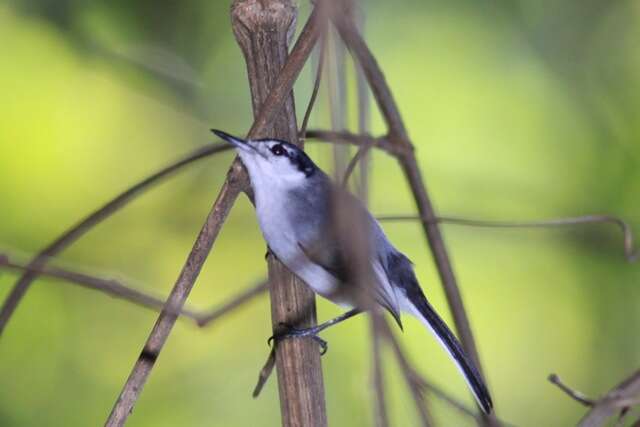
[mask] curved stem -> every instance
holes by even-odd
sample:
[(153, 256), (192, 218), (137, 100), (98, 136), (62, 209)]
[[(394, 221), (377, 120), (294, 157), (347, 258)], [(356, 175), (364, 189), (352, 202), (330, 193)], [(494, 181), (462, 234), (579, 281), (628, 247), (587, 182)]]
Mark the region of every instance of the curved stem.
[(375, 217), (380, 221), (408, 221), (417, 220), (429, 222), (476, 227), (497, 228), (540, 228), (563, 227), (588, 224), (601, 223), (607, 223), (616, 225), (623, 233), (623, 241), (625, 257), (628, 262), (636, 262), (640, 256), (640, 252), (634, 248), (634, 236), (630, 226), (623, 220), (615, 216), (603, 214), (599, 215), (589, 215), (537, 221), (505, 221), (483, 220), (449, 216), (439, 216), (434, 219), (430, 219), (412, 215), (388, 215)]

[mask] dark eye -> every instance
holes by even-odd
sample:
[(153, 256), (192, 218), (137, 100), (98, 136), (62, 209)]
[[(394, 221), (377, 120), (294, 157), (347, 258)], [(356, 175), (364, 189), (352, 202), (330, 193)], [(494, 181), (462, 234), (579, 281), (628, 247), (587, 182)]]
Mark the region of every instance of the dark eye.
[(278, 145), (274, 145), (271, 149), (271, 152), (276, 156), (281, 156), (286, 154), (286, 150), (283, 148), (281, 144), (276, 144)]

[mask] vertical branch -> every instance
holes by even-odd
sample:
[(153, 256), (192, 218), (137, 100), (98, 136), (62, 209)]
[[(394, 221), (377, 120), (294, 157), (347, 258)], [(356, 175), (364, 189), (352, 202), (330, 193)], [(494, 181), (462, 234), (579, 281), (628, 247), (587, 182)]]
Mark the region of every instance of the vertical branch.
[(375, 412), (376, 416), (375, 421), (377, 427), (387, 427), (389, 424), (385, 401), (384, 384), (382, 365), (382, 354), (381, 337), (383, 336), (381, 332), (381, 322), (385, 322), (379, 309), (375, 308), (370, 311), (370, 320), (372, 344), (373, 374), (375, 398)]
[[(294, 30), (297, 11), (291, 0), (235, 0), (232, 6), (231, 14), (234, 34), (246, 60), (254, 113), (256, 117), (287, 58), (288, 35)], [(310, 339), (280, 341), (276, 348), (276, 358), (282, 419), (283, 426), (299, 426), (306, 425), (327, 426), (323, 383), (319, 350), (316, 343)], [(272, 322), (274, 330), (283, 323), (300, 327), (309, 327), (317, 324), (314, 293), (272, 256), (268, 257), (272, 314)], [(290, 91), (283, 107), (275, 118), (273, 126), (266, 128), (257, 136), (279, 138), (294, 142), (298, 140), (293, 95)]]
[[(358, 134), (369, 134), (370, 120), (370, 102), (369, 91), (365, 77), (361, 66), (358, 62), (356, 65), (356, 84), (358, 104)], [(362, 156), (359, 165), (359, 172), (356, 190), (358, 196), (366, 206), (368, 206), (369, 192), (369, 173), (371, 165), (371, 156), (369, 152), (365, 152)], [(354, 12), (354, 19), (359, 32), (363, 33), (365, 22), (365, 13), (360, 1)]]
[[(340, 132), (345, 130), (347, 119), (346, 115), (347, 109), (346, 72), (346, 66), (345, 62), (346, 50), (338, 35), (333, 31), (327, 31), (328, 48), (327, 75), (327, 84), (331, 124), (332, 131)], [(346, 146), (335, 145), (332, 147), (333, 155), (333, 171), (336, 182), (343, 175), (347, 165), (347, 160), (349, 156), (350, 147)]]

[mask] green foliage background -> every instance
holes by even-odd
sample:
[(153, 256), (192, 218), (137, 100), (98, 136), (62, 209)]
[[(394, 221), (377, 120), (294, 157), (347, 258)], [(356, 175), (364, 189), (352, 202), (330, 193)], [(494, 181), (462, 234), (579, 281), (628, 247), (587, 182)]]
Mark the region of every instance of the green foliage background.
[[(596, 213), (621, 215), (640, 231), (640, 121), (640, 6), (634, 1), (561, 0), (413, 1), (383, 2), (363, 1), (367, 18), (366, 35), (396, 95), (439, 213), (489, 219), (533, 219)], [(158, 2), (14, 0), (0, 3), (0, 248), (25, 257), (37, 251), (87, 212), (154, 170), (194, 148), (211, 143), (210, 126), (242, 135), (252, 123), (244, 63), (231, 35), (227, 1)], [(636, 368), (640, 359), (640, 269), (623, 261), (620, 231), (604, 225), (562, 230), (517, 231), (444, 227), (500, 418), (521, 426), (561, 426), (573, 424), (585, 410), (545, 381), (551, 371), (590, 395), (598, 395)], [(153, 312), (57, 281), (38, 280), (0, 340), (0, 426), (85, 426), (103, 423), (156, 317)], [(268, 350), (265, 341), (270, 334), (268, 301), (263, 296), (205, 331), (180, 321), (168, 342), (129, 422), (133, 426), (214, 426), (279, 425), (276, 381), (271, 380), (260, 400), (249, 395)], [(166, 295), (224, 178), (232, 154), (203, 161), (151, 191), (86, 236), (61, 256), (59, 264), (123, 280)], [(204, 308), (216, 305), (265, 275), (264, 246), (250, 205), (243, 196), (235, 207), (190, 298), (191, 305)], [(323, 359), (329, 419), (334, 426), (371, 425), (370, 343), (364, 317), (326, 332), (331, 349)], [(408, 318), (401, 340), (421, 372), (465, 402), (472, 403), (453, 365), (418, 323)], [(395, 161), (377, 152), (373, 158), (372, 209), (376, 214), (412, 212), (413, 203)], [(423, 287), (445, 318), (450, 319), (434, 267), (417, 224), (385, 224), (391, 238), (414, 262)], [(415, 426), (417, 417), (390, 353), (386, 355), (388, 397), (393, 426)], [(472, 421), (435, 399), (432, 408), (441, 425), (473, 425)], [(295, 89), (299, 111), (309, 97), (312, 72), (308, 66)], [(328, 127), (329, 119), (325, 90), (311, 126)], [(330, 150), (316, 145), (307, 149), (322, 165), (329, 166)], [(0, 298), (4, 298), (16, 277), (12, 272), (0, 274)], [(340, 312), (331, 303), (319, 301), (319, 315), (323, 320)], [(373, 131), (385, 131), (381, 119), (374, 113)], [(301, 4), (301, 21), (309, 9)]]

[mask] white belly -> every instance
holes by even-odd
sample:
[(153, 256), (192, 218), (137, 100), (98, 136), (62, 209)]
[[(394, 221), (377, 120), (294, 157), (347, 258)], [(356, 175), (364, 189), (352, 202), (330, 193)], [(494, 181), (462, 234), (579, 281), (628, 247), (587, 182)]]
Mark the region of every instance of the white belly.
[(274, 192), (273, 196), (265, 199), (256, 197), (256, 210), (260, 227), (263, 235), (272, 252), (292, 271), (303, 280), (318, 294), (327, 297), (336, 290), (337, 284), (333, 276), (321, 267), (309, 261), (300, 247), (294, 231), (284, 214), (287, 209), (282, 197), (278, 197), (279, 192)]

